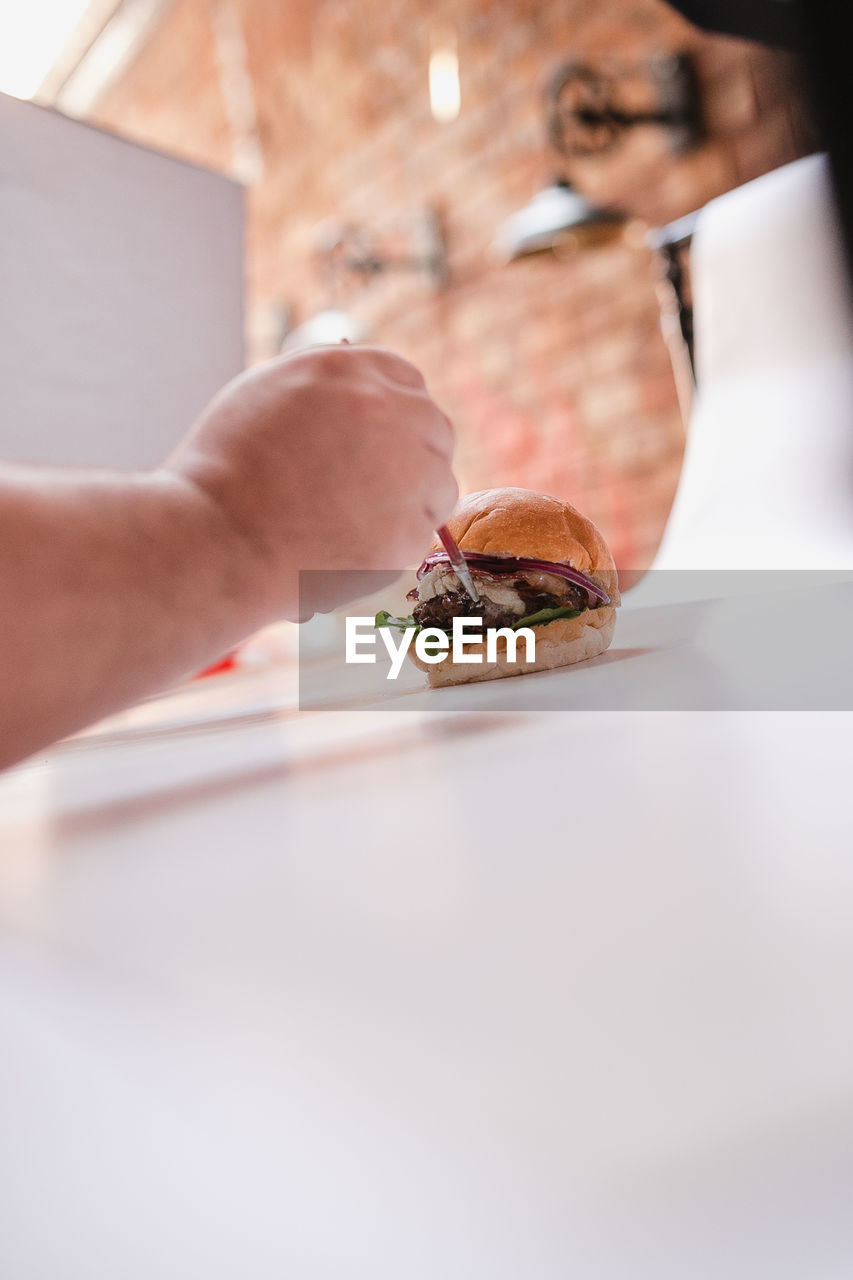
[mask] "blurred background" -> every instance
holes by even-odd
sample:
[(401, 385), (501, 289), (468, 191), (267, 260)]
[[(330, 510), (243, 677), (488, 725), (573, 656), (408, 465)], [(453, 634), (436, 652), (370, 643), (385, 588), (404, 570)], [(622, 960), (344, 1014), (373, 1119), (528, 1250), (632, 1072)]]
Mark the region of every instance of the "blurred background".
[[(246, 189), (246, 354), (250, 363), (311, 341), (366, 340), (390, 346), (416, 363), (458, 429), (458, 474), (463, 491), (508, 483), (544, 489), (581, 507), (605, 532), (619, 564), (643, 569), (655, 555), (678, 482), (684, 443), (684, 377), (678, 371), (679, 332), (670, 287), (674, 260), (654, 251), (655, 233), (732, 188), (817, 149), (815, 132), (794, 56), (733, 38), (704, 35), (659, 0), (463, 0), (426, 4), (409, 0), (94, 0), (33, 0), (3, 17), (0, 88), (237, 179)], [(689, 338), (689, 280), (678, 279)]]

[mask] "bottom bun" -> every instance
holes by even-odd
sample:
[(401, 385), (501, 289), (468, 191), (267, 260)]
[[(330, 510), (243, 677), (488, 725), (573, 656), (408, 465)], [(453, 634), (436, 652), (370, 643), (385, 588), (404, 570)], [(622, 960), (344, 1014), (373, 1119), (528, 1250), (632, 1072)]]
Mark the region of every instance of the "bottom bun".
[(585, 611), (577, 618), (561, 619), (533, 628), (535, 639), (535, 661), (525, 661), (526, 648), (523, 637), (519, 639), (516, 651), (517, 661), (510, 662), (507, 657), (505, 637), (498, 637), (497, 661), (489, 663), (485, 660), (485, 639), (478, 645), (466, 643), (466, 653), (483, 655), (482, 663), (454, 664), (450, 654), (438, 663), (424, 663), (410, 647), (407, 654), (417, 666), (428, 673), (430, 687), (438, 687), (494, 679), (554, 668), (579, 662), (598, 656), (608, 648), (612, 640), (615, 627), (616, 611), (613, 605)]

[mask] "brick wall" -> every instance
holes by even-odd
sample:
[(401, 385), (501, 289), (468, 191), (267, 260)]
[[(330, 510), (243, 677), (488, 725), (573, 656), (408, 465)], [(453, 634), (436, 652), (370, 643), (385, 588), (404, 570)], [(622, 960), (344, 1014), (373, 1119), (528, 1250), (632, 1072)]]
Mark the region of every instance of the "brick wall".
[[(463, 489), (514, 483), (543, 489), (573, 501), (601, 525), (621, 565), (643, 568), (654, 555), (677, 483), (684, 437), (668, 355), (660, 335), (652, 263), (641, 243), (611, 245), (560, 260), (551, 254), (500, 266), (489, 253), (496, 227), (557, 172), (567, 172), (586, 194), (654, 225), (689, 212), (724, 191), (815, 148), (791, 58), (734, 40), (700, 35), (659, 0), (461, 0), (426, 4), (409, 0), (176, 0), (144, 51), (98, 106), (97, 121), (142, 141), (229, 172), (243, 165), (254, 124), (245, 91), (251, 89), (264, 172), (248, 185), (248, 277), (251, 353), (255, 359), (273, 354), (271, 332), (260, 323), (285, 303), (298, 323), (332, 300), (313, 247), (315, 226), (330, 217), (363, 225), (379, 238), (402, 244), (413, 215), (426, 201), (440, 210), (449, 241), (451, 284), (436, 294), (423, 276), (398, 274), (339, 282), (337, 300), (367, 324), (371, 339), (400, 351), (422, 368), (434, 393), (456, 423), (460, 439), (458, 469)], [(639, 129), (606, 157), (561, 166), (543, 138), (542, 86), (564, 59), (643, 58), (667, 48), (689, 50), (696, 60), (707, 130), (703, 146), (674, 159), (656, 129)], [(455, 123), (440, 125), (430, 115), (427, 88), (429, 49), (444, 27), (457, 33), (463, 108)]]

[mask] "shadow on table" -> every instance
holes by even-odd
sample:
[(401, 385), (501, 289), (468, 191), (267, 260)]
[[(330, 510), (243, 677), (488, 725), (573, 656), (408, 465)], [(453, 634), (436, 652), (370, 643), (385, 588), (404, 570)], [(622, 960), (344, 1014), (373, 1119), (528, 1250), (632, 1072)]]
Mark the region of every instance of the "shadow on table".
[[(101, 787), (88, 776), (85, 789), (80, 785), (81, 773), (92, 771), (92, 754), (57, 755), (52, 761), (48, 821), (51, 834), (58, 839), (82, 838), (115, 827), (155, 819), (277, 783), (295, 785), (301, 776), (389, 757), (411, 750), (442, 750), (454, 740), (505, 731), (525, 721), (517, 715), (478, 715), (452, 714), (438, 718), (416, 716), (415, 721), (372, 716), (370, 726), (357, 726), (349, 715), (344, 727), (339, 717), (311, 717), (312, 723), (327, 722), (327, 732), (287, 735), (289, 725), (265, 726), (278, 729), (244, 755), (239, 754), (239, 734), (226, 754), (219, 739), (219, 749), (184, 752), (162, 752), (156, 768), (149, 757), (144, 771), (139, 769), (139, 753), (152, 745), (136, 741), (120, 749), (126, 756), (121, 776), (121, 793), (117, 795), (115, 762), (104, 775)], [(216, 736), (206, 734), (206, 747), (216, 746)]]

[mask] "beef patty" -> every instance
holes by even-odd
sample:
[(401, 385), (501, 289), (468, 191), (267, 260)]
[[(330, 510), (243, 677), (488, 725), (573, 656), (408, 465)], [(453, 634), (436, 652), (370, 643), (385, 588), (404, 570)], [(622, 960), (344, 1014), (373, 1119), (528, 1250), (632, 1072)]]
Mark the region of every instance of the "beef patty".
[[(524, 614), (520, 615), (482, 595), (480, 603), (476, 604), (465, 592), (454, 592), (438, 595), (420, 603), (413, 609), (413, 618), (419, 625), (451, 630), (454, 616), (482, 617), (484, 628), (493, 628), (513, 625), (522, 616), (527, 616), (548, 608), (564, 607), (582, 610), (589, 607), (588, 592), (572, 583), (566, 583), (566, 590), (558, 596), (535, 587), (522, 578), (513, 580), (501, 579), (502, 584), (512, 587), (524, 602)], [(473, 574), (476, 582), (479, 575)]]

